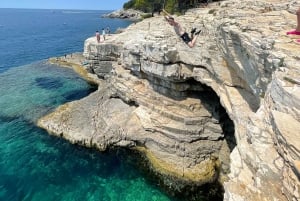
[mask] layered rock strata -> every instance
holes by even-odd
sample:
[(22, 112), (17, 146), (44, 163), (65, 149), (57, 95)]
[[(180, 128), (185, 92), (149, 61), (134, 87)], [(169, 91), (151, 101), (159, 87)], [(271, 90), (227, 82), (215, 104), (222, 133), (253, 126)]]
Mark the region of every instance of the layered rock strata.
[(299, 46), (290, 38), (285, 35), (285, 31), (294, 27), (296, 23), (294, 12), (300, 6), (297, 1), (261, 0), (251, 1), (229, 0), (200, 9), (191, 10), (184, 15), (176, 18), (188, 31), (193, 27), (201, 28), (203, 33), (198, 39), (196, 47), (191, 49), (185, 45), (161, 16), (145, 20), (129, 27), (125, 32), (113, 36), (103, 43), (97, 43), (95, 38), (86, 39), (84, 55), (89, 62), (88, 70), (106, 81), (99, 86), (98, 91), (81, 100), (66, 104), (39, 121), (40, 126), (75, 143), (104, 150), (111, 146), (138, 147), (148, 158), (156, 170), (176, 178), (201, 184), (214, 181), (219, 175), (220, 171), (226, 174), (230, 170), (229, 178), (224, 184), (225, 191), (224, 200), (299, 200), (300, 123)]

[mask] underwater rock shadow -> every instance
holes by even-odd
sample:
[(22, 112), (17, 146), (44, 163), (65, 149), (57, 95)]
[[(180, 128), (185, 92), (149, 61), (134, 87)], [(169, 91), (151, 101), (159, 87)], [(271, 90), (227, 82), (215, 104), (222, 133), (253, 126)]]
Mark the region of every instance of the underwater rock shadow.
[(64, 83), (61, 78), (45, 77), (40, 77), (35, 79), (35, 84), (39, 87), (43, 89), (49, 90), (56, 89), (62, 87)]

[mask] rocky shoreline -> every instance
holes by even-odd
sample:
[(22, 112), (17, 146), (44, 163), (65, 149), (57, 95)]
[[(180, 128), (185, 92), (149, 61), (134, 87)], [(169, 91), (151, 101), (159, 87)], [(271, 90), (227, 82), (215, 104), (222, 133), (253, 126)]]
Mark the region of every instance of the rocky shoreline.
[[(68, 136), (60, 135), (55, 131), (47, 129), (50, 134), (65, 138), (72, 143), (82, 145), (86, 147), (95, 148), (101, 151), (105, 151), (109, 149), (118, 149), (122, 147), (126, 149), (129, 148), (129, 152), (139, 159), (138, 165), (145, 176), (151, 181), (155, 181), (155, 185), (157, 185), (170, 195), (185, 200), (194, 200), (200, 199), (204, 201), (214, 200), (221, 201), (223, 196), (223, 188), (221, 184), (222, 182), (217, 180), (216, 175), (211, 179), (212, 175), (207, 175), (207, 180), (203, 182), (203, 175), (198, 175), (204, 167), (199, 167), (198, 171), (194, 173), (189, 172), (185, 175), (185, 170), (181, 168), (177, 171), (170, 172), (169, 164), (157, 158), (150, 152), (142, 146), (135, 144), (120, 144), (103, 147), (96, 145), (92, 145), (82, 142), (82, 140), (74, 141), (73, 137), (68, 138)], [(83, 53), (75, 53), (59, 57), (51, 58), (47, 62), (64, 67), (71, 68), (92, 85), (96, 85), (101, 87), (105, 87), (107, 83), (103, 80), (95, 77), (95, 73), (89, 73), (86, 65), (86, 61), (82, 54)], [(63, 112), (74, 106), (69, 106), (66, 104), (57, 109), (57, 111)], [(56, 118), (50, 114), (47, 118), (51, 121)], [(41, 121), (37, 124), (45, 128)], [(207, 163), (204, 169), (207, 169)], [(212, 174), (215, 170), (211, 170)]]
[(112, 18), (127, 19), (133, 21), (139, 21), (143, 19), (143, 17), (146, 13), (137, 10), (131, 9), (126, 9), (128, 10), (122, 9), (120, 9), (104, 15), (101, 17), (108, 18)]
[[(294, 27), (296, 23), (293, 13), (297, 7), (296, 1), (291, 0), (284, 2), (271, 0), (265, 1), (251, 1), (229, 0), (219, 3), (215, 3), (206, 8), (194, 9), (176, 19), (188, 29), (195, 26), (202, 29), (202, 34), (198, 39), (196, 47), (189, 49), (175, 34), (171, 27), (159, 16), (131, 25), (122, 33), (110, 36), (104, 43), (98, 43), (94, 37), (85, 40), (83, 57), (87, 63), (84, 68), (100, 83), (97, 91), (80, 100), (65, 104), (52, 113), (40, 119), (38, 124), (50, 132), (74, 143), (103, 150), (113, 147), (124, 147), (137, 150), (144, 154), (155, 171), (164, 178), (167, 185), (170, 178), (178, 184), (188, 182), (197, 186), (219, 181), (224, 185), (224, 201), (243, 200), (300, 200), (299, 186), (300, 134), (300, 112), (299, 97), (300, 87), (297, 81), (300, 76), (298, 51), (300, 47), (285, 35), (285, 31)], [(184, 185), (174, 185), (174, 191), (178, 186), (183, 191)]]
[(89, 83), (92, 85), (97, 85), (101, 84), (101, 80), (94, 74), (89, 73), (86, 67), (84, 67), (88, 64), (85, 62), (87, 62), (82, 53), (83, 52), (75, 52), (77, 53), (67, 54), (66, 55), (59, 57), (53, 57), (48, 59), (48, 63), (57, 65), (63, 67), (71, 68), (72, 69)]

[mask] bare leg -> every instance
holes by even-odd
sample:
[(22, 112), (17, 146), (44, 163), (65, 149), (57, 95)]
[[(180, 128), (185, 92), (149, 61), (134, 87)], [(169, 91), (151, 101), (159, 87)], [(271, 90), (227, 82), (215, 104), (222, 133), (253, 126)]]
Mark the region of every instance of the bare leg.
[(296, 29), (294, 29), (290, 31), (289, 31), (285, 34), (290, 35), (300, 35), (299, 33), (300, 31), (300, 9), (299, 7), (296, 13), (297, 17), (297, 22)]
[(296, 13), (297, 15), (297, 24), (296, 31), (300, 31), (300, 8), (299, 8)]
[(192, 42), (191, 40), (187, 45), (191, 48), (194, 47), (197, 39), (198, 35), (196, 35), (192, 38)]

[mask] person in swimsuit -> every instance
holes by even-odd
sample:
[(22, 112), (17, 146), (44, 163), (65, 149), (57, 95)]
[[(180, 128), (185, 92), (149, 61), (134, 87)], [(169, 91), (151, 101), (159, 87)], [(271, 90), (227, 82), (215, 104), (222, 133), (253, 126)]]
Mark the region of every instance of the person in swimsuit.
[(168, 23), (172, 26), (173, 26), (175, 32), (190, 48), (194, 47), (198, 36), (201, 31), (202, 30), (200, 30), (196, 32), (196, 28), (193, 28), (191, 31), (191, 38), (188, 34), (181, 26), (178, 22), (176, 22), (174, 18), (164, 10), (163, 11), (166, 15), (164, 16)]

